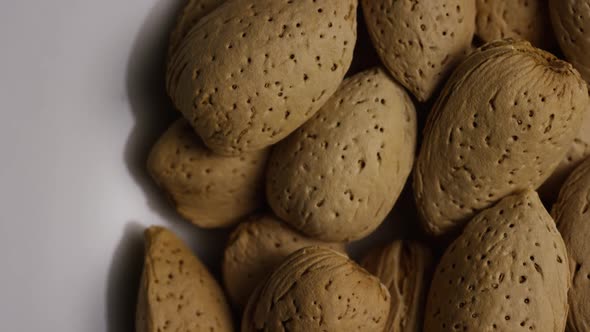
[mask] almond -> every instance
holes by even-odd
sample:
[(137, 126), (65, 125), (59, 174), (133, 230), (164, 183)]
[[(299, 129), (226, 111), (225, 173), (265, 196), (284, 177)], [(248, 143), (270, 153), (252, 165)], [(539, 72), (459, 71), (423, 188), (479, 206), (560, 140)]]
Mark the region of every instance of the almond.
[(356, 40), (356, 19), (357, 1), (351, 0), (297, 1), (250, 0), (246, 1), (230, 1), (211, 13), (190, 31), (170, 61), (167, 72), (167, 90), (174, 103), (209, 148), (220, 154), (231, 155), (262, 149), (283, 139), (316, 113), (335, 91), (341, 82), (351, 63)]
[(570, 277), (565, 246), (552, 218), (544, 208), (537, 194), (533, 191), (527, 191), (520, 194), (506, 197), (493, 207), (483, 211), (471, 220), (463, 232), (446, 251), (437, 267), (428, 297), (424, 331), (542, 331), (553, 332), (564, 331), (568, 309), (567, 298)]
[(586, 81), (590, 82), (590, 57), (587, 56), (590, 51), (590, 38), (587, 37), (590, 30), (590, 0), (549, 0), (549, 4), (551, 19), (557, 40), (567, 60), (571, 62), (580, 72), (582, 76)]
[(392, 208), (400, 193), (412, 168), (416, 143), (416, 114), (414, 106), (406, 92), (381, 69), (373, 69), (356, 75), (346, 80), (324, 107), (309, 121), (292, 135), (274, 147), (268, 167), (266, 191), (269, 203), (275, 213), (292, 226), (308, 236), (328, 241), (348, 241), (361, 238), (376, 229)]
[(233, 321), (229, 306), (224, 298), (223, 291), (208, 270), (181, 240), (169, 231), (161, 227), (154, 227), (147, 229), (145, 233), (146, 245), (146, 254), (139, 295), (136, 328), (136, 332), (189, 331), (233, 331)]
[(277, 218), (269, 214), (262, 214), (254, 216), (243, 222), (231, 233), (229, 242), (226, 248), (222, 267), (225, 286), (231, 299), (239, 307), (245, 306), (250, 295), (256, 286), (270, 274), (290, 254), (302, 248), (315, 245), (326, 246), (344, 253), (344, 245), (335, 243), (328, 243), (308, 238), (291, 229)]
[(175, 122), (162, 136), (152, 149), (147, 162), (148, 170), (154, 180), (169, 196), (180, 214), (194, 224), (204, 228), (226, 227), (236, 223), (264, 205), (264, 193), (263, 186), (268, 149), (253, 152), (234, 157), (228, 157), (217, 155), (204, 146), (200, 139), (184, 119), (180, 119)]
[(343, 255), (330, 249), (319, 247), (308, 247), (293, 253), (279, 266), (250, 298), (242, 323), (242, 332), (283, 331), (384, 331), (390, 304), (390, 297), (386, 287), (376, 278)]
[(396, 79), (414, 95), (418, 100), (423, 102), (429, 99), (463, 57), (466, 51), (470, 46), (475, 30), (475, 19), (476, 13), (475, 0), (410, 1), (370, 0), (361, 0), (370, 36), (382, 61)]
[(225, 2), (227, 0), (187, 0), (185, 5), (178, 17), (174, 28), (170, 36), (168, 53), (170, 57), (178, 48), (182, 41), (193, 27), (195, 26), (200, 19), (204, 17)]
[(556, 200), (562, 185), (575, 168), (579, 166), (586, 157), (590, 156), (590, 109), (587, 109), (584, 115), (584, 120), (578, 133), (565, 157), (547, 180), (543, 184), (539, 189), (539, 194), (545, 203), (550, 205), (554, 203)]
[(454, 233), (479, 211), (488, 207), (507, 195), (529, 188), (537, 188), (548, 178), (568, 151), (581, 124), (584, 112), (589, 103), (587, 87), (577, 71), (569, 64), (523, 41), (517, 42), (507, 40), (488, 44), (473, 52), (457, 69), (447, 83), (428, 118), (424, 133), (424, 138), (414, 174), (414, 192), (424, 228), (433, 235)]
[(551, 27), (547, 0), (528, 0), (524, 1), (504, 0), (477, 0), (476, 34), (485, 42), (489, 42), (506, 38), (523, 39), (529, 41), (533, 45), (545, 49), (549, 49), (555, 45), (555, 41)]
[(385, 247), (376, 249), (366, 255), (361, 264), (369, 272), (378, 277), (388, 288), (391, 298), (391, 308), (387, 322), (385, 332), (417, 332), (422, 330), (426, 297), (434, 266), (434, 262), (431, 250), (420, 243), (407, 241), (396, 241)]
[(571, 175), (564, 184), (552, 212), (568, 251), (570, 271), (572, 275), (573, 285), (569, 295), (569, 301), (568, 332), (581, 332), (590, 331), (590, 288), (590, 244), (588, 240), (590, 236), (590, 158), (587, 158)]

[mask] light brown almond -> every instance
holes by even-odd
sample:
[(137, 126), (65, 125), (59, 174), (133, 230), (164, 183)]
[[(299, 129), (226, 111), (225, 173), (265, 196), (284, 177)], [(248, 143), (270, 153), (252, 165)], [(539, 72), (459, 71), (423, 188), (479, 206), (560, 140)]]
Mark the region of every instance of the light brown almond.
[(424, 228), (434, 236), (458, 232), (463, 225), (479, 211), (488, 207), (507, 195), (529, 188), (537, 188), (547, 179), (565, 156), (580, 128), (584, 112), (589, 104), (587, 87), (577, 71), (569, 64), (542, 50), (533, 47), (527, 42), (507, 40), (488, 44), (473, 52), (457, 69), (447, 83), (428, 118), (424, 134), (424, 138), (414, 174), (414, 192)]
[(229, 242), (225, 250), (222, 268), (225, 287), (230, 297), (238, 307), (244, 307), (250, 295), (256, 286), (263, 280), (292, 253), (302, 248), (315, 245), (326, 246), (344, 253), (344, 245), (335, 243), (326, 243), (321, 241), (310, 239), (290, 228), (277, 218), (268, 214), (261, 214), (250, 218), (239, 225), (230, 236)]
[(181, 240), (169, 231), (161, 227), (154, 227), (147, 229), (145, 233), (146, 245), (145, 261), (139, 295), (136, 325), (136, 332), (186, 331), (191, 332), (207, 332), (211, 331), (224, 332), (233, 331), (233, 321), (229, 306), (226, 301), (222, 290), (208, 270)]
[(191, 124), (207, 146), (219, 154), (232, 155), (262, 149), (283, 139), (315, 114), (334, 92), (342, 80), (351, 63), (356, 40), (356, 18), (357, 2), (352, 0), (293, 1), (258, 0), (231, 1), (214, 11), (192, 29), (170, 61), (167, 73), (167, 90), (177, 108)]
[(262, 286), (251, 296), (242, 321), (242, 332), (307, 331), (382, 331), (385, 326), (390, 304), (390, 297), (386, 287), (375, 277), (343, 255), (330, 249), (319, 247), (308, 247), (293, 253), (273, 272)]
[(590, 58), (588, 55), (590, 52), (590, 40), (589, 36), (590, 28), (590, 0), (549, 0), (549, 5), (552, 24), (559, 44), (567, 60), (571, 62), (580, 72), (586, 81), (590, 83)]
[(536, 192), (528, 191), (519, 194), (506, 197), (493, 207), (479, 213), (467, 226), (463, 232), (446, 251), (437, 267), (428, 297), (425, 319), (424, 331), (479, 331), (483, 332), (506, 331), (527, 331), (550, 332), (564, 331), (568, 312), (567, 295), (570, 277), (565, 245), (551, 217), (544, 208)]
[(183, 119), (179, 119), (166, 131), (154, 146), (149, 156), (147, 164), (148, 170), (154, 180), (168, 195), (179, 213), (194, 224), (204, 228), (226, 227), (236, 223), (264, 205), (264, 179), (268, 149), (249, 153), (234, 157), (228, 157), (217, 155), (204, 146), (200, 138), (196, 136), (190, 125)]
[(309, 121), (292, 135), (274, 147), (269, 163), (266, 188), (267, 198), (274, 212), (292, 226), (308, 236), (329, 241), (348, 241), (361, 238), (375, 230), (388, 214), (398, 197), (412, 168), (416, 143), (416, 114), (414, 106), (406, 92), (381, 69), (371, 69), (346, 80), (324, 107)]
[(183, 39), (187, 36), (189, 32), (197, 23), (201, 19), (225, 2), (227, 0), (186, 0), (186, 3), (179, 14), (174, 28), (170, 35), (168, 55), (169, 57), (177, 50)]
[(563, 237), (568, 251), (570, 271), (572, 275), (573, 286), (569, 293), (569, 301), (568, 332), (581, 332), (590, 331), (590, 277), (590, 158), (586, 158), (574, 171), (564, 184), (552, 212), (560, 232)]
[(385, 332), (417, 332), (422, 331), (426, 297), (434, 268), (434, 260), (431, 250), (420, 243), (408, 241), (395, 241), (389, 245), (369, 252), (364, 258), (361, 264), (367, 271), (378, 277), (389, 290), (391, 297), (391, 307), (385, 330)]
[(551, 48), (556, 45), (550, 20), (547, 0), (477, 0), (476, 34), (485, 42), (489, 42), (506, 38), (523, 39), (528, 41), (535, 46), (540, 48), (547, 49)]
[(476, 11), (475, 0), (410, 1), (370, 0), (361, 0), (371, 38), (382, 61), (396, 79), (405, 87), (420, 101), (427, 101), (448, 76), (454, 67), (459, 63), (470, 46), (475, 30), (475, 21)]

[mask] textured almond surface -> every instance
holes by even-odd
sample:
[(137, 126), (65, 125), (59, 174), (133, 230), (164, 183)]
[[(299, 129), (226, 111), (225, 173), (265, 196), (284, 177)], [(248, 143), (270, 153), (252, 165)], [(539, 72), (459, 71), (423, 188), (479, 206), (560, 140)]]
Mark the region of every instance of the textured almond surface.
[(176, 106), (189, 121), (206, 145), (218, 153), (233, 155), (266, 147), (284, 138), (311, 117), (324, 104), (337, 88), (351, 63), (356, 40), (356, 16), (357, 2), (353, 0), (325, 0), (321, 1), (305, 0), (231, 0), (199, 22), (189, 33), (168, 66), (167, 77), (167, 90)]
[(269, 163), (266, 191), (268, 202), (279, 217), (309, 236), (332, 241), (346, 241), (360, 238), (370, 233), (381, 223), (396, 201), (412, 168), (416, 141), (416, 111), (408, 95), (382, 69), (373, 69), (356, 75), (346, 81), (322, 109), (309, 121), (292, 135), (274, 147)]
[(233, 321), (229, 307), (224, 297), (222, 290), (213, 277), (202, 263), (196, 258), (185, 244), (171, 232), (161, 227), (152, 227), (145, 231), (146, 247), (146, 252), (138, 303), (136, 332), (162, 332), (167, 331), (208, 332), (213, 331), (218, 332), (233, 331)]
[(455, 232), (478, 211), (490, 206), (506, 195), (528, 188), (537, 188), (550, 175), (567, 153), (581, 124), (588, 103), (588, 91), (578, 72), (569, 64), (556, 58), (550, 54), (533, 47), (527, 42), (500, 41), (488, 44), (475, 51), (457, 69), (447, 83), (428, 118), (414, 176), (414, 187), (417, 204), (424, 227), (430, 234), (437, 235)]
[(386, 322), (390, 304), (390, 297), (386, 288), (379, 280), (338, 252), (320, 247), (308, 247), (293, 253), (273, 272), (263, 286), (258, 289), (249, 300), (242, 323), (242, 332), (258, 331), (383, 331)]
[(578, 133), (565, 157), (547, 180), (543, 184), (539, 189), (539, 194), (546, 204), (552, 204), (556, 200), (562, 185), (575, 168), (579, 166), (586, 157), (590, 156), (590, 104), (584, 115), (584, 120)]
[(257, 215), (242, 223), (232, 233), (228, 244), (225, 250), (223, 265), (223, 276), (226, 289), (233, 302), (239, 307), (244, 307), (250, 295), (256, 286), (263, 280), (290, 254), (304, 247), (316, 245), (325, 246), (343, 252), (345, 247), (341, 244), (326, 243), (308, 238), (286, 226), (283, 222), (271, 215)]
[(546, 49), (554, 46), (555, 42), (548, 11), (548, 0), (477, 0), (477, 6), (476, 33), (484, 42), (489, 42), (500, 39), (509, 38), (522, 39), (527, 40), (537, 47)]
[(590, 0), (549, 0), (549, 5), (552, 22), (556, 37), (561, 48), (566, 57), (580, 72), (586, 81), (590, 82), (590, 58), (588, 55), (590, 52)]
[(564, 332), (568, 310), (567, 297), (570, 277), (565, 246), (553, 220), (545, 209), (534, 191), (528, 191), (521, 194), (506, 197), (495, 206), (480, 213), (468, 224), (463, 233), (446, 251), (436, 270), (429, 294), (426, 312), (424, 331), (432, 332), (443, 331), (476, 331), (480, 332), (515, 331)]
[(430, 249), (419, 243), (406, 241), (396, 241), (388, 246), (376, 249), (366, 255), (360, 265), (369, 272), (378, 277), (389, 290), (391, 297), (391, 308), (387, 322), (385, 332), (418, 332), (422, 330), (426, 297), (434, 266), (434, 259)]
[(425, 101), (430, 98), (437, 88), (464, 56), (465, 52), (470, 46), (475, 30), (475, 19), (476, 13), (475, 0), (410, 1), (372, 0), (361, 0), (370, 35), (377, 51), (386, 67), (399, 82), (414, 94), (419, 101)]
[(590, 331), (590, 227), (590, 159), (586, 159), (573, 173), (565, 183), (559, 195), (559, 199), (553, 209), (552, 213), (568, 250), (569, 262), (573, 280), (573, 284), (569, 294), (570, 309), (568, 319), (568, 332), (583, 332)]
[(169, 47), (169, 56), (176, 51), (184, 38), (189, 32), (191, 28), (195, 26), (199, 20), (224, 3), (227, 0), (186, 0), (186, 3), (179, 15), (175, 26), (170, 36)]
[(264, 205), (264, 178), (268, 149), (253, 152), (234, 157), (226, 157), (217, 155), (205, 147), (200, 139), (194, 133), (191, 127), (183, 118), (175, 122), (163, 135), (153, 148), (148, 159), (148, 170), (155, 181), (169, 196), (182, 216), (198, 226), (206, 228), (224, 227), (234, 224), (247, 215)]

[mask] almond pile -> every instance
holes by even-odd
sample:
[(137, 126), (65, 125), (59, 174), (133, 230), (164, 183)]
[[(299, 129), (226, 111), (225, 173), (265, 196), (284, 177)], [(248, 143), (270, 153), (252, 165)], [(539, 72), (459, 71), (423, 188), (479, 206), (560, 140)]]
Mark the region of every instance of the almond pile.
[[(154, 145), (146, 163), (148, 172), (180, 216), (201, 229), (226, 229), (229, 235), (220, 270), (211, 272), (176, 235), (156, 225), (145, 230), (146, 253), (137, 306), (136, 332), (319, 331), (435, 332), (440, 331), (590, 331), (590, 127), (588, 82), (590, 75), (590, 0), (450, 0), (428, 1), (340, 0), (187, 0), (170, 35), (165, 78), (167, 92), (180, 115)], [(384, 221), (402, 223), (388, 214), (410, 216), (409, 234), (392, 234), (388, 244), (361, 253), (358, 263), (348, 256), (349, 244), (373, 234)]]

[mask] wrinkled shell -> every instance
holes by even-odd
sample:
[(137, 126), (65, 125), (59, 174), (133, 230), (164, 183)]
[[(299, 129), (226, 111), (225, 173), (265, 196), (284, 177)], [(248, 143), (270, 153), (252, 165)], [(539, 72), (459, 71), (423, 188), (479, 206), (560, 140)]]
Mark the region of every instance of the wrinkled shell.
[(521, 194), (506, 197), (495, 206), (482, 212), (469, 223), (460, 237), (447, 249), (436, 270), (429, 294), (426, 312), (424, 331), (476, 331), (480, 332), (515, 331), (559, 332), (564, 331), (568, 309), (567, 298), (569, 283), (569, 272), (565, 245), (552, 219), (545, 209), (534, 191), (528, 191)]
[(229, 296), (238, 307), (245, 306), (250, 295), (257, 285), (263, 280), (291, 253), (308, 246), (319, 245), (328, 247), (343, 252), (345, 247), (341, 244), (326, 243), (308, 238), (291, 229), (275, 217), (270, 215), (258, 215), (240, 224), (230, 236), (229, 242), (225, 250), (223, 265), (223, 271), (224, 283)]
[(537, 47), (547, 49), (555, 45), (555, 41), (549, 17), (547, 0), (477, 0), (477, 6), (476, 33), (484, 42), (489, 42), (500, 39), (509, 38), (522, 39), (527, 40)]
[(163, 135), (153, 148), (148, 159), (148, 170), (155, 181), (169, 196), (182, 216), (196, 225), (206, 228), (225, 227), (233, 224), (264, 205), (264, 178), (268, 149), (244, 154), (238, 157), (226, 157), (217, 155), (205, 147), (188, 123), (183, 118), (175, 122)]
[(273, 272), (263, 286), (254, 292), (248, 303), (242, 323), (242, 332), (281, 331), (382, 331), (385, 326), (390, 304), (390, 297), (386, 288), (379, 280), (338, 252), (320, 247), (308, 247), (292, 254)]
[(543, 184), (539, 189), (539, 194), (545, 203), (550, 204), (554, 203), (558, 195), (562, 185), (575, 168), (579, 166), (586, 157), (590, 156), (590, 108), (584, 113), (584, 120), (578, 133), (565, 157), (547, 180)]
[(170, 36), (168, 55), (171, 56), (178, 48), (184, 38), (189, 32), (191, 28), (195, 26), (200, 19), (204, 17), (225, 2), (227, 0), (187, 0), (185, 5), (178, 17), (174, 28)]
[(583, 332), (590, 331), (590, 227), (590, 159), (586, 159), (572, 174), (565, 183), (560, 193), (559, 198), (552, 212), (560, 232), (565, 242), (568, 252), (570, 271), (572, 275), (573, 284), (569, 294), (570, 309), (568, 319), (568, 332)]
[(418, 158), (414, 180), (415, 195), (424, 228), (433, 235), (441, 235), (455, 232), (478, 211), (490, 206), (506, 195), (528, 188), (537, 188), (549, 176), (566, 154), (581, 124), (583, 115), (588, 103), (588, 94), (586, 86), (576, 70), (569, 64), (533, 47), (527, 42), (502, 41), (489, 44), (477, 50), (457, 68), (448, 82), (429, 116), (424, 133), (424, 141)]
[(331, 241), (347, 241), (361, 238), (376, 229), (394, 205), (404, 185), (412, 167), (416, 142), (416, 118), (415, 109), (408, 95), (382, 69), (374, 69), (356, 75), (345, 81), (341, 87), (317, 114), (288, 138), (275, 146), (270, 159), (267, 178), (267, 198), (275, 213), (282, 219), (309, 236)]
[(396, 241), (388, 246), (374, 250), (365, 256), (361, 265), (369, 272), (378, 277), (387, 287), (391, 296), (391, 308), (386, 326), (385, 332), (418, 332), (422, 330), (426, 297), (434, 266), (433, 255), (429, 248), (415, 242)]
[(361, 0), (370, 35), (376, 49), (386, 67), (399, 82), (414, 94), (419, 101), (427, 101), (463, 57), (465, 53), (470, 47), (475, 30), (475, 0), (410, 1), (372, 0)]
[(233, 319), (222, 290), (213, 277), (206, 268), (192, 253), (181, 240), (168, 230), (160, 227), (151, 227), (145, 232), (146, 246), (146, 253), (139, 295), (136, 326), (136, 332), (188, 331), (195, 332), (214, 331), (218, 332), (233, 331)]
[(590, 0), (549, 0), (549, 5), (552, 23), (558, 43), (566, 57), (580, 72), (585, 80), (590, 82), (590, 58), (588, 55), (590, 52)]
[(206, 145), (217, 153), (231, 155), (261, 149), (283, 139), (317, 112), (338, 87), (351, 62), (356, 39), (356, 0), (294, 1), (258, 0), (229, 1), (199, 22), (189, 33), (171, 61), (167, 75), (168, 92), (177, 107), (189, 121)]

